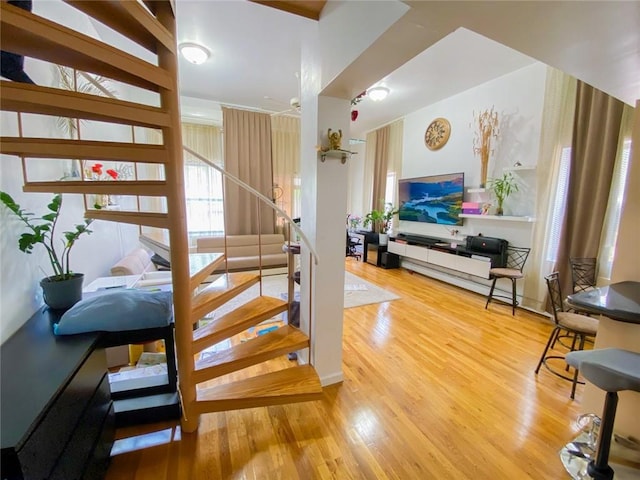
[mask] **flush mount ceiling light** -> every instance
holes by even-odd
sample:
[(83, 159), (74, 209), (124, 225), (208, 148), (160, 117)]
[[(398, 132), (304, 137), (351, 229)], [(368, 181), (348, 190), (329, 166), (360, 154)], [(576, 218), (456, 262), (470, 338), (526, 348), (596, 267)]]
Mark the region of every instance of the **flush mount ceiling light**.
[(204, 63), (210, 56), (210, 51), (205, 47), (201, 45), (190, 42), (182, 43), (179, 45), (179, 49), (184, 58), (191, 63), (198, 65)]
[(381, 86), (371, 88), (367, 91), (367, 95), (374, 101), (380, 101), (385, 99), (390, 92), (389, 88)]

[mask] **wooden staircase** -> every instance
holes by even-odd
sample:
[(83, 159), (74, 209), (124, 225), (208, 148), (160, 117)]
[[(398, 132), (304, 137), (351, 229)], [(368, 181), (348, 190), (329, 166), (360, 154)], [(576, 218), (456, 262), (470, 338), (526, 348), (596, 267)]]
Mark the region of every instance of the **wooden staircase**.
[[(101, 210), (90, 208), (85, 196), (86, 217), (168, 230), (170, 242), (179, 385), (183, 411), (181, 426), (187, 433), (197, 429), (200, 415), (209, 412), (320, 399), (322, 392), (319, 378), (311, 365), (297, 366), (211, 387), (205, 383), (233, 372), (239, 375), (248, 367), (310, 346), (310, 338), (297, 328), (288, 325), (197, 361), (200, 352), (288, 309), (287, 301), (261, 295), (231, 312), (194, 331), (193, 324), (260, 281), (260, 276), (246, 273), (225, 273), (210, 284), (203, 283), (225, 258), (218, 254), (188, 254), (181, 132), (178, 99), (175, 17), (172, 1), (67, 1), (68, 4), (110, 27), (157, 56), (157, 66), (95, 39), (4, 2), (0, 3), (2, 49), (108, 78), (153, 92), (159, 97), (160, 107), (44, 86), (1, 81), (0, 86), (1, 110), (18, 113), (18, 131), (22, 132), (22, 112), (131, 126), (132, 142), (93, 141), (79, 138), (24, 138), (20, 135), (0, 138), (0, 153), (19, 156), (23, 160), (24, 191), (66, 193), (90, 195), (101, 194), (166, 198), (166, 212), (142, 211), (138, 200), (138, 210)], [(87, 181), (84, 177), (71, 181), (29, 181), (26, 166), (30, 158), (71, 159), (130, 162), (136, 166), (154, 165), (163, 167), (164, 175), (158, 180), (135, 180), (111, 181)], [(162, 133), (161, 145), (135, 143), (134, 127), (154, 128)]]

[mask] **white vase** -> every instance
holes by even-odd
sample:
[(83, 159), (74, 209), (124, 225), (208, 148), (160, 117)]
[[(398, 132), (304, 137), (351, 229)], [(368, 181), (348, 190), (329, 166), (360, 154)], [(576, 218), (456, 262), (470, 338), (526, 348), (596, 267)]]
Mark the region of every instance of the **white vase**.
[(386, 233), (380, 233), (379, 236), (378, 244), (382, 246), (387, 245), (388, 243), (388, 234)]

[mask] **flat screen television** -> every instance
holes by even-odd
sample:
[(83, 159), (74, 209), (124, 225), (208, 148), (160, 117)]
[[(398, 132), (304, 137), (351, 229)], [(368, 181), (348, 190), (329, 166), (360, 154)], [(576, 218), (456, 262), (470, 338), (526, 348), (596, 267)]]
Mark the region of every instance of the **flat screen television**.
[(464, 190), (464, 173), (447, 174), (419, 177), (399, 180), (399, 219), (405, 221), (423, 222), (427, 223), (449, 225), (462, 225), (462, 220), (459, 216), (462, 206)]

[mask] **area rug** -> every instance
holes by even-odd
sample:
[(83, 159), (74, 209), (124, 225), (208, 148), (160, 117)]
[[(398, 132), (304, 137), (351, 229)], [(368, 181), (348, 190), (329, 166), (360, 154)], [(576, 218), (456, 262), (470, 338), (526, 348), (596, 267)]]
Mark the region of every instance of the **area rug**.
[[(359, 277), (345, 271), (344, 308), (351, 308), (369, 304), (391, 301), (400, 298), (400, 297)], [(287, 279), (286, 275), (274, 275), (263, 277), (263, 295), (270, 296), (277, 298), (286, 298), (287, 286)], [(255, 285), (239, 295), (229, 302), (224, 305), (208, 316), (209, 319), (216, 318), (225, 314), (259, 295), (259, 286)], [(300, 287), (296, 284), (295, 291), (297, 293)]]

